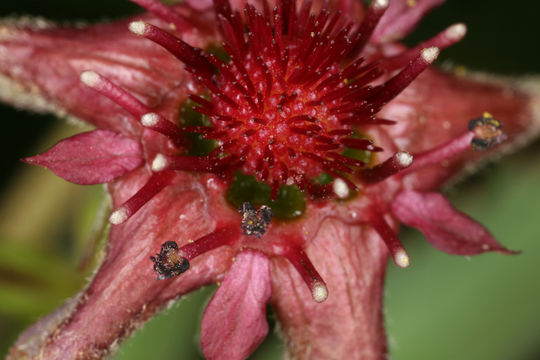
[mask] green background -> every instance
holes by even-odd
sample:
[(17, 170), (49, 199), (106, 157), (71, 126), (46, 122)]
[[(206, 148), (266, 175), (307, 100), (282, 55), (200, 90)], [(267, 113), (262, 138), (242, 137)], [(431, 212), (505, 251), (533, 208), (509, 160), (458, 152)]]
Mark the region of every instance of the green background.
[[(540, 359), (540, 281), (538, 259), (540, 250), (540, 141), (485, 168), (473, 176), (445, 191), (456, 207), (484, 223), (504, 245), (524, 252), (513, 257), (491, 254), (470, 258), (448, 256), (431, 248), (416, 231), (404, 229), (401, 234), (412, 260), (412, 266), (404, 271), (389, 264), (388, 286), (385, 291), (387, 324), (391, 355), (394, 360), (430, 359), (527, 360)], [(46, 149), (60, 139), (82, 130), (65, 124), (49, 116), (40, 116), (0, 106), (1, 129), (0, 134), (1, 173), (0, 186), (0, 355), (4, 355), (10, 345), (24, 328), (57, 306), (81, 287), (92, 268), (92, 260), (86, 261), (101, 240), (93, 235), (100, 226), (94, 220), (96, 212), (101, 210), (102, 187), (81, 187), (66, 183), (45, 170), (19, 164), (18, 159)], [(454, 22), (465, 22), (470, 30), (463, 42), (443, 52), (439, 65), (447, 61), (474, 69), (515, 76), (540, 73), (540, 51), (537, 21), (540, 4), (534, 0), (511, 2), (500, 0), (449, 0), (446, 4), (430, 14), (407, 41), (412, 44), (428, 38)], [(123, 345), (114, 359), (199, 359), (198, 330), (204, 305), (214, 289), (207, 288), (190, 295), (150, 322)], [(40, 15), (59, 21), (94, 21), (118, 18), (137, 11), (137, 7), (124, 0), (69, 1), (5, 0), (0, 3), (0, 16), (17, 15)], [(253, 355), (252, 359), (279, 359), (283, 346), (274, 333)]]

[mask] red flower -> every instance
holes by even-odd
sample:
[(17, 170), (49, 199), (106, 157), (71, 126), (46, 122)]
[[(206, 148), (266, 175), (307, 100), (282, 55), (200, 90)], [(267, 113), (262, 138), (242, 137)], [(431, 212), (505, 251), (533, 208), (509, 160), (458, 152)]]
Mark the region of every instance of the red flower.
[(0, 70), (5, 78), (30, 93), (22, 97), (6, 91), (5, 100), (39, 110), (67, 112), (100, 128), (62, 141), (48, 151), (25, 161), (47, 167), (66, 180), (81, 184), (107, 183), (114, 204), (107, 256), (87, 289), (25, 332), (11, 351), (11, 357), (90, 358), (105, 356), (119, 340), (174, 298), (209, 283), (222, 283), (206, 310), (202, 324), (202, 349), (209, 359), (239, 359), (247, 357), (268, 333), (265, 314), (266, 304), (271, 303), (280, 319), (290, 354), (297, 358), (383, 359), (386, 348), (381, 309), (381, 295), (388, 254), (401, 267), (409, 266), (409, 258), (397, 235), (398, 221), (421, 230), (432, 245), (451, 254), (471, 255), (489, 251), (513, 253), (499, 244), (481, 225), (453, 208), (440, 194), (430, 192), (478, 156), (471, 149), (483, 151), (532, 128), (531, 95), (518, 90), (453, 77), (428, 68), (442, 49), (457, 42), (465, 35), (465, 25), (454, 25), (417, 47), (408, 49), (394, 41), (406, 35), (426, 11), (443, 1), (374, 1), (368, 9), (353, 0), (328, 4), (279, 0), (273, 8), (263, 1), (243, 6), (223, 0), (185, 4), (169, 8), (154, 0), (132, 0), (154, 13), (129, 21), (77, 29), (16, 27), (0, 27), (0, 40), (7, 56), (0, 57)]

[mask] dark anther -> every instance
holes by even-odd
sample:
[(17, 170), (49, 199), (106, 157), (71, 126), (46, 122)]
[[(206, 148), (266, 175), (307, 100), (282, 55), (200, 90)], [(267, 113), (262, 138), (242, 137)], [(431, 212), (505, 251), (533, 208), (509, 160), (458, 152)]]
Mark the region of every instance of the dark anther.
[(471, 142), (471, 147), (477, 151), (485, 151), (505, 141), (507, 137), (503, 131), (501, 122), (493, 118), (491, 114), (485, 112), (481, 118), (471, 120), (469, 123), (469, 130), (473, 132), (475, 135)]
[(173, 241), (168, 241), (162, 244), (160, 253), (150, 257), (150, 258), (154, 263), (154, 271), (158, 273), (157, 279), (160, 280), (172, 278), (183, 273), (189, 269), (190, 265), (189, 261), (185, 258), (180, 256), (178, 253), (178, 245)]
[(259, 238), (265, 233), (267, 228), (270, 224), (273, 213), (270, 207), (264, 205), (257, 211), (250, 202), (245, 202), (240, 206), (239, 211), (242, 215), (242, 219), (241, 226), (244, 235), (250, 235), (255, 236)]

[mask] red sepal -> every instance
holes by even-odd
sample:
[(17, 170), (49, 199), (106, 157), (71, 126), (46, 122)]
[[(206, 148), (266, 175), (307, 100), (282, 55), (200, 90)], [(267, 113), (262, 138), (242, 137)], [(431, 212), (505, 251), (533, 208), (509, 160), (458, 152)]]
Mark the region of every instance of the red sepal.
[(76, 135), (61, 141), (45, 152), (22, 160), (27, 163), (46, 167), (57, 175), (70, 182), (84, 185), (106, 183), (141, 166), (144, 161), (140, 143), (136, 141), (106, 130), (97, 130)]
[(480, 224), (454, 208), (446, 198), (438, 193), (423, 193), (410, 190), (405, 190), (398, 194), (392, 204), (392, 212), (403, 224), (419, 229), (430, 243), (436, 248), (447, 253), (458, 255), (473, 255), (490, 251), (494, 251), (506, 254), (514, 254), (516, 253), (499, 244), (493, 236)]

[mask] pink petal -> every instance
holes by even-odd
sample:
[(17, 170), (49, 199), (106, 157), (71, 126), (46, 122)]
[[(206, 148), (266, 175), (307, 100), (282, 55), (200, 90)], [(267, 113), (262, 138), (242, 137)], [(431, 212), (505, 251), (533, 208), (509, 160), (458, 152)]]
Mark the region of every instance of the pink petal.
[(317, 234), (305, 251), (327, 284), (329, 295), (325, 302), (319, 303), (314, 301), (308, 288), (291, 264), (283, 258), (272, 258), (272, 281), (273, 287), (271, 303), (279, 319), (287, 349), (286, 359), (310, 359), (341, 360), (345, 359), (378, 360), (386, 359), (386, 343), (383, 324), (382, 299), (384, 276), (388, 260), (388, 252), (385, 245), (371, 228), (363, 226), (352, 226), (333, 218), (327, 218), (320, 221), (317, 227), (305, 226), (306, 232)]
[(417, 228), (423, 233), (428, 241), (439, 250), (452, 254), (461, 255), (473, 255), (489, 251), (495, 251), (506, 254), (514, 254), (514, 252), (507, 249), (498, 243), (490, 233), (481, 225), (466, 215), (456, 210), (447, 199), (438, 193), (422, 193), (411, 190), (405, 190), (398, 194), (392, 204), (392, 212), (405, 225)]
[(28, 163), (43, 166), (48, 168), (57, 175), (68, 181), (78, 184), (93, 184), (106, 183), (142, 165), (144, 161), (141, 147), (138, 142), (120, 135), (116, 133), (104, 130), (97, 130), (76, 135), (61, 141), (45, 152), (22, 160)]
[[(534, 126), (536, 116), (533, 110), (540, 101), (540, 96), (532, 91), (533, 87), (527, 88), (509, 80), (486, 76), (483, 81), (462, 77), (458, 77), (432, 69), (428, 69), (402, 93), (385, 107), (379, 114), (380, 117), (397, 121), (397, 125), (385, 129), (396, 144), (399, 149), (405, 149), (413, 154), (422, 153), (461, 135), (465, 132), (468, 121), (477, 118), (487, 111), (504, 123), (504, 130), (509, 136), (508, 144), (519, 140), (521, 136), (527, 137), (536, 132), (528, 130), (528, 126)], [(438, 188), (446, 181), (485, 156), (487, 154), (471, 151), (447, 160), (444, 164), (423, 169), (404, 178), (406, 187), (421, 190), (432, 191)]]
[[(237, 213), (222, 201), (224, 194), (218, 189), (209, 189), (205, 179), (200, 176), (183, 173), (175, 175), (172, 185), (166, 188), (147, 204), (125, 224), (111, 227), (105, 258), (88, 286), (67, 305), (50, 316), (41, 320), (21, 336), (11, 351), (12, 358), (69, 359), (92, 359), (103, 358), (116, 348), (117, 344), (173, 300), (186, 293), (220, 280), (232, 263), (233, 251), (228, 247), (221, 247), (193, 260), (191, 269), (180, 276), (165, 280), (156, 280), (156, 274), (149, 256), (159, 252), (162, 243), (170, 240), (177, 242), (181, 246), (214, 230), (216, 219), (225, 219)], [(113, 199), (113, 207), (122, 203), (147, 182), (147, 169), (140, 168), (109, 184), (108, 187)]]
[(213, 4), (212, 0), (186, 0), (186, 2), (189, 6), (198, 11), (200, 11), (209, 10), (213, 5)]
[(390, 0), (390, 6), (380, 21), (372, 36), (371, 41), (375, 43), (395, 41), (404, 37), (412, 31), (423, 17), (428, 12), (433, 8), (442, 4), (446, 0)]
[(270, 267), (270, 261), (263, 253), (252, 251), (243, 251), (239, 255), (206, 309), (202, 322), (201, 335), (201, 341), (204, 354), (209, 360), (220, 359), (234, 360), (246, 358), (262, 342), (268, 331), (268, 325), (266, 321), (266, 304), (271, 294)]
[[(28, 26), (27, 24), (0, 23), (0, 74), (7, 79), (0, 96), (0, 100), (21, 107), (37, 111), (58, 113), (63, 117), (67, 114), (89, 122), (100, 128), (114, 131), (124, 135), (139, 136), (142, 127), (137, 119), (108, 99), (81, 83), (79, 74), (86, 70), (93, 70), (105, 76), (128, 91), (148, 106), (168, 117), (177, 118), (179, 106), (185, 100), (188, 86), (193, 87), (192, 77), (188, 75), (179, 61), (159, 46), (136, 36), (128, 30), (129, 21), (123, 21), (78, 28)], [(202, 28), (197, 31), (181, 34), (184, 40), (195, 46), (206, 47), (212, 39), (207, 28)], [(197, 23), (212, 24), (208, 19), (214, 19), (214, 14), (193, 14), (194, 10), (182, 4), (174, 8)], [(148, 13), (135, 17), (167, 29), (169, 24)]]

